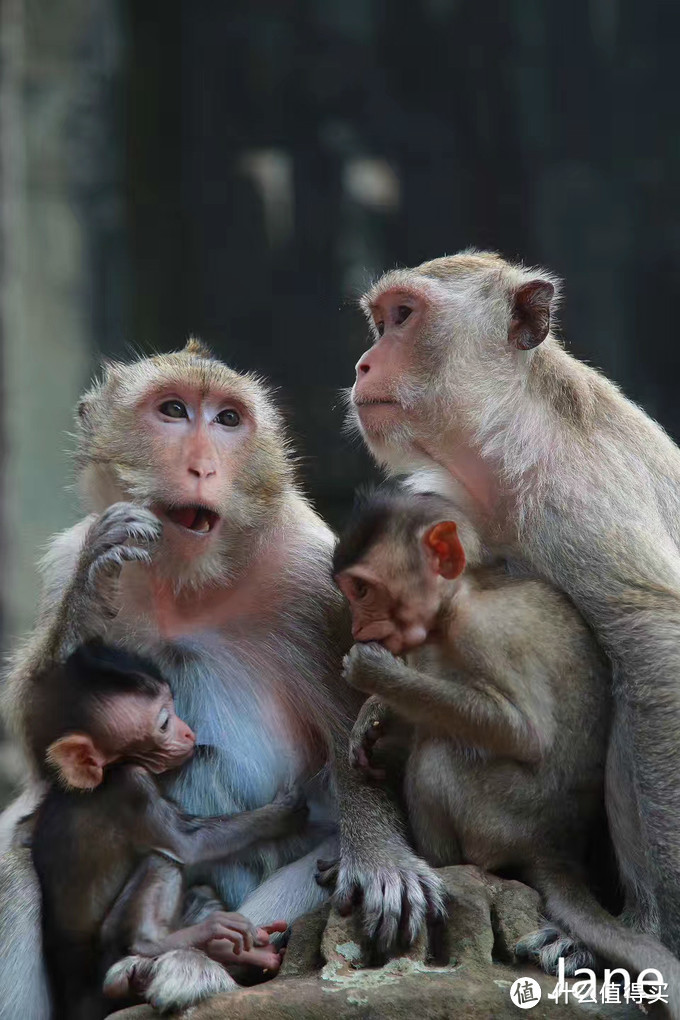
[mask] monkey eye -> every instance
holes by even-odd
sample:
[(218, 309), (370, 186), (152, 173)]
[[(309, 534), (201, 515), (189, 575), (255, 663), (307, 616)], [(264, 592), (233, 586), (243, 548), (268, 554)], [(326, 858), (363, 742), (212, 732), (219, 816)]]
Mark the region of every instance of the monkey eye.
[(163, 709), (159, 715), (158, 720), (158, 727), (161, 732), (165, 733), (168, 728), (170, 720), (170, 715), (168, 709)]
[(224, 426), (235, 427), (239, 425), (241, 420), (240, 414), (234, 408), (229, 408), (222, 411), (215, 417), (214, 421)]
[(168, 417), (177, 419), (184, 418), (188, 418), (188, 414), (187, 409), (184, 403), (178, 400), (169, 400), (161, 404), (159, 408), (160, 412)]
[(385, 328), (385, 324), (383, 320), (376, 323), (376, 328), (379, 336), (382, 337), (384, 334)]
[(356, 597), (360, 600), (367, 596), (369, 589), (369, 583), (362, 578), (356, 577), (354, 579), (354, 590)]
[(397, 309), (395, 320), (395, 325), (402, 325), (411, 314), (413, 310), (408, 306), (404, 305), (400, 305)]

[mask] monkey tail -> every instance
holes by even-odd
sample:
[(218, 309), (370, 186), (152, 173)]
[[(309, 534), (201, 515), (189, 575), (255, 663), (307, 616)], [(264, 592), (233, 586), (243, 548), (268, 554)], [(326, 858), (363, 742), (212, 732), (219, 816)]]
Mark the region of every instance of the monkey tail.
[(660, 972), (667, 987), (668, 1003), (666, 1008), (672, 1020), (680, 1020), (680, 961), (656, 938), (648, 934), (634, 931), (604, 909), (590, 892), (585, 883), (575, 875), (549, 867), (539, 868), (536, 877), (536, 885), (544, 898), (546, 914), (582, 942), (594, 953), (607, 962), (627, 970), (634, 982), (643, 970), (654, 969)]

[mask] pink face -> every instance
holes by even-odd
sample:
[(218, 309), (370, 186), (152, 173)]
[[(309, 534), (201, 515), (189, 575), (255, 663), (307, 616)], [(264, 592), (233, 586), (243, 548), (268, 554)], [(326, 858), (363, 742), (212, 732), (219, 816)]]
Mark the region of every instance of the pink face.
[(165, 523), (173, 540), (182, 542), (188, 552), (203, 552), (219, 533), (232, 493), (232, 479), (239, 476), (248, 454), (248, 440), (252, 437), (253, 423), (247, 409), (225, 393), (214, 392), (202, 393), (196, 387), (178, 385), (167, 391), (153, 394), (145, 403), (140, 412), (145, 442), (151, 444), (151, 457), (167, 498), (151, 507)]
[(435, 626), (441, 602), (436, 573), (429, 569), (417, 578), (408, 575), (374, 571), (369, 563), (363, 562), (347, 569), (337, 576), (336, 581), (349, 602), (352, 615), (352, 632), (354, 640), (360, 642), (377, 641), (394, 654), (400, 655), (423, 644)]
[(427, 528), (421, 539), (422, 560), (405, 555), (407, 551), (389, 539), (377, 542), (360, 561), (340, 572), (335, 579), (349, 603), (352, 615), (352, 631), (355, 642), (377, 641), (395, 655), (401, 655), (423, 644), (437, 627), (444, 598), (450, 596), (450, 586), (444, 586), (446, 581), (457, 581), (465, 567), (465, 555), (454, 521), (441, 521)]
[(404, 415), (403, 398), (403, 383), (413, 377), (414, 346), (416, 337), (423, 327), (426, 308), (424, 298), (413, 290), (391, 289), (378, 295), (369, 307), (377, 337), (374, 344), (360, 359), (356, 366), (356, 379), (352, 392), (352, 399), (362, 426), (368, 432), (379, 431), (389, 424), (402, 420)]
[(98, 713), (98, 731), (95, 742), (106, 758), (107, 762), (122, 761), (136, 762), (157, 774), (178, 767), (190, 758), (193, 753), (196, 739), (192, 729), (175, 713), (174, 702), (169, 688), (165, 688), (159, 695), (152, 697), (142, 693), (128, 693), (116, 695), (104, 702)]

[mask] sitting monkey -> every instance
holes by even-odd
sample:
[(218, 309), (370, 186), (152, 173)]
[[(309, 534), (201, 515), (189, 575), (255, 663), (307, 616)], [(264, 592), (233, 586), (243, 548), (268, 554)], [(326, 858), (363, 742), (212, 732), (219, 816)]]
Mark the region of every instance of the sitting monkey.
[[(34, 819), (30, 844), (43, 895), (43, 935), (58, 1019), (95, 1020), (111, 1012), (101, 988), (107, 968), (119, 960), (106, 977), (106, 994), (119, 997), (131, 994), (149, 959), (175, 949), (205, 951), (216, 960), (245, 959), (254, 945), (268, 948), (255, 952), (259, 964), (276, 968), (280, 959), (269, 941), (269, 932), (285, 930), (285, 921), (257, 929), (239, 913), (216, 912), (203, 922), (180, 929), (185, 866), (237, 856), (258, 841), (289, 835), (302, 827), (308, 814), (301, 793), (292, 788), (282, 793), (269, 805), (241, 814), (201, 818), (186, 815), (161, 794), (153, 775), (181, 765), (191, 757), (196, 742), (192, 730), (176, 715), (170, 688), (152, 664), (136, 655), (93, 642), (81, 646), (63, 663), (38, 676), (32, 711), (33, 751), (50, 785)], [(225, 977), (221, 963), (214, 962), (216, 988), (221, 988)]]
[[(403, 792), (416, 849), (433, 866), (469, 864), (524, 880), (542, 893), (547, 914), (604, 959), (628, 968), (635, 976), (646, 967), (658, 968), (669, 983), (678, 979), (678, 966), (672, 955), (650, 936), (633, 933), (602, 909), (584, 881), (587, 842), (602, 811), (604, 774), (611, 709), (609, 667), (585, 623), (567, 597), (535, 578), (510, 577), (502, 565), (468, 567), (450, 505), (442, 497), (385, 487), (358, 501), (352, 518), (335, 551), (334, 575), (352, 610), (355, 644), (344, 663), (347, 683), (370, 695), (353, 729), (350, 754), (354, 764), (376, 777), (373, 755), (375, 739), (389, 733), (393, 715), (413, 724)], [(569, 960), (572, 970), (581, 965), (576, 951)]]

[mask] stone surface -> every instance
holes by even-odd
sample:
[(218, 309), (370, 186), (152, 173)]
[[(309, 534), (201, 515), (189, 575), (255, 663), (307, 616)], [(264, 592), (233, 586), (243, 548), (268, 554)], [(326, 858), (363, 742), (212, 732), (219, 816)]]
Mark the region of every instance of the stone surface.
[[(539, 896), (519, 882), (501, 880), (485, 874), (475, 867), (441, 869), (451, 899), (450, 914), (443, 939), (423, 939), (406, 955), (379, 966), (366, 967), (367, 955), (353, 918), (342, 918), (326, 905), (295, 923), (282, 969), (275, 980), (202, 1003), (178, 1015), (184, 1020), (341, 1020), (383, 1018), (387, 1020), (439, 1020), (456, 1017), (473, 1020), (517, 1020), (521, 1013), (510, 997), (510, 987), (519, 976), (532, 976), (542, 988), (541, 1002), (526, 1013), (532, 1018), (557, 1017), (566, 1020), (585, 1017), (618, 1020), (641, 1017), (636, 1006), (626, 1007), (556, 1003), (547, 998), (556, 981), (531, 968), (514, 966), (512, 948), (517, 939), (540, 924)], [(147, 1005), (116, 1012), (114, 1020), (152, 1020), (158, 1015)]]

